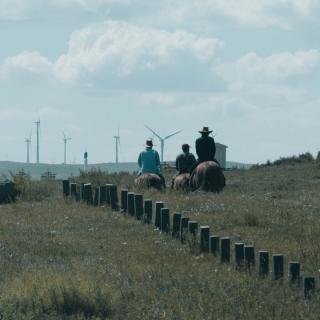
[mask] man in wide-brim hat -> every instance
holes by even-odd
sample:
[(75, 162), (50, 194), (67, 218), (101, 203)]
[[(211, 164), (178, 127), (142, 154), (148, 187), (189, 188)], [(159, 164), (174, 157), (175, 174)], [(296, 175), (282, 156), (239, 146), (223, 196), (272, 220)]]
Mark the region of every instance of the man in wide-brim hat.
[(215, 159), (216, 147), (215, 142), (213, 137), (209, 136), (209, 134), (213, 132), (213, 131), (208, 128), (210, 127), (203, 127), (203, 129), (198, 131), (201, 133), (201, 137), (199, 137), (196, 141), (195, 146), (196, 144), (196, 152), (198, 156), (198, 160), (197, 161), (192, 167), (190, 171), (190, 173), (201, 163), (207, 161), (216, 161)]
[(165, 180), (163, 176), (160, 171), (160, 160), (159, 153), (155, 150), (153, 148), (153, 142), (151, 139), (147, 139), (145, 145), (144, 144), (145, 150), (141, 151), (138, 158), (138, 164), (140, 168), (138, 175), (139, 176), (146, 173), (152, 173), (156, 174), (161, 178), (164, 189), (165, 187)]

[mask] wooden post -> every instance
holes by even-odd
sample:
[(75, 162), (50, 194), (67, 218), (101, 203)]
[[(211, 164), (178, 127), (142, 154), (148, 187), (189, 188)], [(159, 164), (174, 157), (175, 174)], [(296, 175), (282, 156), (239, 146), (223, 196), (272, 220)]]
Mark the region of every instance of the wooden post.
[(298, 282), (300, 279), (300, 263), (298, 262), (292, 261), (288, 263), (288, 274), (289, 282), (291, 283)]
[(161, 209), (164, 208), (164, 203), (159, 201), (158, 200), (155, 204), (156, 208), (155, 209), (156, 213), (155, 211), (155, 228), (156, 228), (160, 229), (161, 227)]
[(128, 192), (127, 197), (128, 195), (127, 202), (127, 206), (128, 214), (132, 216), (136, 215), (135, 214), (135, 210), (134, 199), (135, 193), (131, 192)]
[(84, 199), (83, 199), (88, 205), (92, 205), (93, 201), (92, 187), (91, 183), (86, 183), (88, 184), (84, 184)]
[(180, 229), (181, 219), (182, 215), (179, 213), (174, 213), (173, 216), (172, 237), (175, 238), (179, 238), (180, 233)]
[(126, 189), (122, 189), (121, 192), (121, 211), (123, 212), (127, 212), (128, 206), (127, 206), (128, 204), (128, 200), (127, 202), (128, 196), (128, 190)]
[(69, 180), (63, 180), (63, 193), (64, 197), (69, 197), (70, 193), (70, 184)]
[(162, 232), (170, 233), (170, 222), (169, 209), (167, 208), (162, 208), (161, 211), (161, 228), (160, 228)]
[(244, 243), (235, 243), (235, 260), (237, 267), (242, 267), (244, 264)]
[(215, 255), (217, 255), (219, 251), (220, 241), (220, 237), (218, 236), (210, 236), (210, 252)]
[(251, 267), (255, 265), (255, 254), (254, 247), (252, 246), (244, 246), (244, 255), (246, 267), (250, 269)]
[(201, 252), (205, 253), (209, 253), (209, 243), (210, 231), (210, 227), (208, 226), (201, 226), (200, 229), (200, 248)]
[(117, 186), (115, 185), (110, 185), (109, 190), (110, 198), (110, 202), (112, 210), (118, 211), (119, 209), (118, 201), (118, 197)]
[(141, 220), (143, 216), (143, 195), (141, 194), (135, 194), (134, 198), (135, 200), (135, 217), (139, 220)]
[(284, 274), (284, 256), (282, 255), (273, 255), (273, 279), (276, 280), (282, 279)]
[(269, 274), (269, 253), (266, 251), (260, 251), (259, 254), (259, 275), (264, 276), (268, 274)]
[(188, 228), (188, 224), (189, 218), (185, 217), (182, 217), (180, 221), (180, 238), (182, 243), (184, 243), (186, 239), (186, 235)]
[(98, 206), (99, 202), (100, 194), (99, 196), (100, 190), (100, 188), (98, 187), (95, 188), (93, 203), (94, 206)]
[(315, 291), (315, 278), (313, 277), (304, 277), (303, 280), (303, 289), (305, 298), (310, 298)]
[(188, 233), (194, 237), (192, 238), (196, 238), (198, 230), (198, 223), (195, 221), (190, 221), (189, 219), (188, 224)]
[(222, 237), (220, 243), (221, 241), (220, 257), (221, 263), (226, 263), (230, 262), (230, 238), (228, 237), (224, 237), (223, 239)]
[(105, 204), (106, 204), (106, 198), (107, 194), (106, 196), (107, 189), (106, 185), (103, 185), (99, 187), (100, 191), (99, 189), (99, 206), (101, 206)]
[(110, 191), (110, 186), (111, 188), (112, 184), (106, 184), (106, 204), (110, 206), (111, 204)]
[(79, 201), (83, 202), (85, 201), (84, 196), (84, 185), (86, 184), (82, 183), (80, 185), (79, 200)]
[(73, 200), (77, 200), (77, 184), (75, 183), (70, 183), (70, 191), (71, 197)]
[(149, 199), (144, 201), (144, 223), (149, 224), (153, 223), (152, 222), (152, 218), (153, 204), (152, 200)]

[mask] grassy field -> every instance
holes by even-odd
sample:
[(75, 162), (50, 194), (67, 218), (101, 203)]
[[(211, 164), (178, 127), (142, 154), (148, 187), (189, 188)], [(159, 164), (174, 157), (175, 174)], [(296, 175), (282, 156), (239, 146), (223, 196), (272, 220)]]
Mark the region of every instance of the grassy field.
[[(182, 244), (169, 236), (158, 232), (136, 220), (105, 208), (95, 208), (62, 199), (61, 184), (37, 184), (24, 185), (23, 199), (16, 204), (0, 206), (0, 319), (319, 319), (320, 309), (319, 293), (308, 299), (304, 299), (301, 288), (289, 285), (286, 277), (281, 281), (271, 281), (272, 276), (262, 279), (254, 271), (237, 271), (234, 263), (221, 265), (217, 256), (199, 254), (192, 244)], [(222, 194), (182, 194), (174, 192), (159, 193), (147, 192), (145, 198), (164, 201), (172, 212), (180, 212), (203, 225), (209, 225), (212, 234), (231, 237), (232, 243), (240, 241), (255, 246), (256, 251), (267, 250), (272, 254), (284, 254), (286, 263), (293, 260), (301, 262), (302, 273), (319, 278), (320, 258), (320, 167), (318, 163), (257, 168), (246, 171), (239, 170), (226, 172), (227, 186)], [(93, 183), (115, 182), (120, 186), (128, 186), (133, 190), (133, 177), (126, 175), (113, 175), (106, 181), (98, 173), (91, 177)], [(90, 177), (82, 176), (84, 181)]]

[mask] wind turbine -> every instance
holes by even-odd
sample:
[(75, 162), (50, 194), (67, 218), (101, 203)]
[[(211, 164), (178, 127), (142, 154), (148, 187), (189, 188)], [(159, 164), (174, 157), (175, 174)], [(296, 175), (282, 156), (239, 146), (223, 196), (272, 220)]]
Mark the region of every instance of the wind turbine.
[(37, 147), (36, 160), (38, 165), (39, 163), (39, 151), (40, 147), (39, 144), (39, 137), (40, 131), (39, 133), (40, 127), (40, 118), (39, 120), (35, 122), (37, 129)]
[(28, 138), (25, 139), (25, 141), (27, 145), (27, 164), (31, 163), (30, 162), (30, 153), (31, 137), (31, 133)]
[(115, 142), (116, 152), (116, 163), (119, 163), (119, 150), (120, 140), (119, 127), (118, 129), (118, 133), (115, 137), (114, 135)]
[(67, 141), (69, 141), (73, 138), (68, 137), (68, 139), (65, 134), (66, 133), (63, 133), (64, 149), (64, 164), (66, 164), (67, 152)]
[(156, 132), (146, 125), (144, 126), (149, 130), (160, 140), (161, 146), (161, 162), (164, 162), (164, 147), (165, 141), (181, 132), (183, 130), (180, 130), (169, 135), (163, 138), (156, 133)]

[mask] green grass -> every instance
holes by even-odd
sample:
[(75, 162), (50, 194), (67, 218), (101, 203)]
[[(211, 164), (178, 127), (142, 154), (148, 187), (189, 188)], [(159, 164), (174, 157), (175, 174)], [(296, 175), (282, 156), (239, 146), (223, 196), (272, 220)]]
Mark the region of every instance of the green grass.
[[(304, 300), (301, 288), (288, 285), (286, 276), (281, 282), (273, 282), (270, 277), (262, 279), (253, 271), (237, 271), (234, 264), (221, 265), (218, 258), (210, 255), (200, 255), (191, 243), (183, 245), (178, 241), (120, 213), (112, 212), (105, 208), (95, 208), (63, 200), (60, 183), (51, 188), (51, 193), (36, 199), (0, 207), (0, 319), (76, 319), (318, 319), (320, 310), (319, 295), (315, 295), (312, 299)], [(256, 250), (267, 250), (272, 254), (280, 253), (285, 255), (286, 265), (289, 260), (300, 261), (303, 273), (319, 278), (320, 258), (320, 198), (320, 167), (315, 164), (257, 168), (247, 171), (226, 171), (227, 187), (222, 194), (192, 194), (147, 192), (144, 197), (164, 201), (172, 212), (180, 212), (199, 222), (199, 225), (209, 225), (213, 234), (231, 237), (232, 243), (240, 241), (254, 245)], [(126, 177), (120, 184), (126, 186), (132, 177)], [(96, 177), (102, 182), (110, 182), (107, 177)]]

